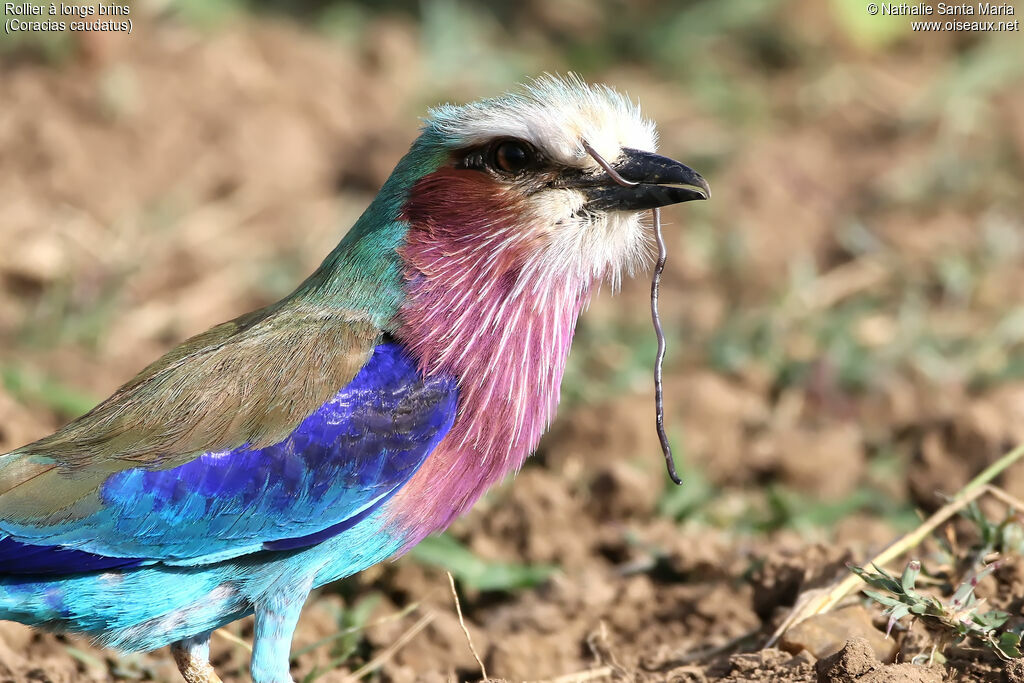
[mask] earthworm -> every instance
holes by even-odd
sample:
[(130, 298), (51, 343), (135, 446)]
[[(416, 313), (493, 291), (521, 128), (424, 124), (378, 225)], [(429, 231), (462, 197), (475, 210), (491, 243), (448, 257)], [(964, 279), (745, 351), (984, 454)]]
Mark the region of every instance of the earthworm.
[[(669, 478), (677, 485), (682, 485), (682, 481), (677, 473), (671, 447), (664, 427), (663, 376), (662, 368), (666, 349), (666, 341), (660, 319), (658, 308), (658, 301), (661, 279), (667, 259), (667, 247), (662, 233), (659, 207), (651, 209), (653, 224), (658, 250), (658, 256), (653, 273), (651, 289), (651, 307), (652, 321), (658, 344), (654, 369), (656, 427)], [(636, 186), (638, 182), (625, 179), (587, 142), (583, 140), (583, 147), (616, 183), (623, 186)]]

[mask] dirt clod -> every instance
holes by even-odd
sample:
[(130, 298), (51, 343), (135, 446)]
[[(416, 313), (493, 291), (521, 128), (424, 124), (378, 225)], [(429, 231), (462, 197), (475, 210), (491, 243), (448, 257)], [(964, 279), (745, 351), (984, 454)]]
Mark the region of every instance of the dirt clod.
[(1000, 680), (1004, 683), (1024, 683), (1024, 660), (1017, 659), (1006, 664)]
[(805, 650), (818, 659), (828, 658), (844, 647), (847, 641), (853, 638), (862, 639), (868, 643), (875, 658), (884, 662), (891, 661), (896, 652), (898, 645), (894, 639), (888, 638), (874, 627), (871, 614), (863, 607), (856, 605), (830, 613), (815, 615), (792, 627), (785, 635), (780, 644), (783, 649), (795, 653)]
[(941, 671), (907, 663), (884, 665), (876, 657), (870, 643), (861, 636), (851, 639), (837, 652), (829, 657), (819, 660), (816, 665), (817, 683), (847, 683), (854, 680), (860, 683), (940, 683), (944, 677)]

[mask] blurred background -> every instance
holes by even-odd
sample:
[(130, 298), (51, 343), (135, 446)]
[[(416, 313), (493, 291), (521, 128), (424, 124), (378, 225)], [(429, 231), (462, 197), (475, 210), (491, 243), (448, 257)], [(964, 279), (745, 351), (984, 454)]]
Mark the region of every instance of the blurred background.
[[(369, 677), (390, 681), (477, 679), (481, 676), (457, 621), (444, 569), (454, 572), (472, 639), (493, 677), (539, 679), (589, 672), (591, 679), (813, 680), (813, 658), (780, 653), (743, 659), (778, 623), (801, 590), (843, 576), (845, 561), (865, 562), (1024, 436), (1024, 54), (1020, 32), (911, 32), (911, 17), (870, 16), (857, 0), (541, 0), (474, 2), (455, 0), (140, 0), (130, 5), (133, 32), (0, 34), (0, 453), (36, 439), (83, 412), (176, 342), (286, 294), (317, 265), (361, 212), (415, 136), (426, 107), (499, 94), (534, 75), (571, 70), (629, 93), (659, 125), (662, 152), (700, 170), (714, 189), (713, 200), (664, 210), (670, 258), (661, 298), (669, 345), (666, 370), (667, 424), (686, 484), (668, 486), (654, 429), (651, 373), (655, 348), (645, 277), (597, 298), (579, 326), (559, 418), (534, 459), (449, 531), (401, 559), (324, 590), (307, 606), (296, 641), (294, 676), (300, 681), (338, 681), (370, 662)], [(18, 681), (178, 680), (168, 654), (118, 655), (74, 638), (34, 635), (17, 625), (0, 624), (0, 672)], [(215, 664), (226, 681), (248, 681), (246, 650), (226, 637), (214, 639)], [(1024, 568), (993, 579), (989, 599), (1019, 611)], [(961, 680), (987, 680), (993, 666), (982, 656), (960, 662)], [(1024, 466), (996, 482), (1024, 498)], [(861, 612), (839, 630), (871, 629), (878, 610)], [(400, 648), (389, 648), (426, 613), (431, 623)], [(252, 626), (244, 621), (228, 631), (247, 639)]]

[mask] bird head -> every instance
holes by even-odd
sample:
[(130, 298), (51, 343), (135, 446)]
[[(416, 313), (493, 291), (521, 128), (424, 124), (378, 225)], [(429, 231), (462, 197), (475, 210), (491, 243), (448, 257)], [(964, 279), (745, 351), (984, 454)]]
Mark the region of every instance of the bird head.
[(395, 501), (396, 508), (418, 510), (403, 522), (407, 538), (418, 539), (462, 513), (491, 484), (521, 465), (554, 415), (576, 322), (597, 283), (610, 280), (613, 286), (653, 254), (651, 232), (642, 215), (646, 209), (709, 197), (708, 184), (692, 168), (657, 154), (654, 126), (628, 98), (607, 87), (587, 85), (578, 78), (544, 77), (513, 94), (461, 106), (445, 105), (431, 111), (419, 136), (371, 205), (312, 281), (333, 300), (372, 313), (382, 329), (404, 344), (426, 374), (447, 374), (459, 382), (459, 413), (448, 435)]
[(607, 278), (616, 286), (623, 271), (630, 273), (651, 254), (649, 234), (641, 213), (646, 209), (709, 197), (709, 185), (698, 173), (681, 163), (656, 154), (656, 130), (632, 101), (609, 87), (588, 85), (576, 77), (546, 77), (535, 81), (517, 93), (460, 106), (446, 105), (432, 110), (411, 152), (420, 176), (410, 183), (401, 216), (411, 224), (413, 241), (431, 249), (433, 256), (462, 257), (468, 263), (473, 252), (504, 272), (528, 273), (533, 278), (587, 283)]

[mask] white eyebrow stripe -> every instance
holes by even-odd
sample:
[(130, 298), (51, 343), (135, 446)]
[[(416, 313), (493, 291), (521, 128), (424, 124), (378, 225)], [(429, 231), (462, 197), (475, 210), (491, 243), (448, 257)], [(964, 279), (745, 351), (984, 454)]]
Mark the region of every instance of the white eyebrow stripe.
[(598, 169), (597, 165), (581, 145), (584, 139), (609, 161), (614, 161), (625, 147), (655, 152), (657, 144), (653, 123), (643, 117), (638, 106), (620, 93), (605, 86), (590, 86), (577, 77), (571, 75), (565, 78), (547, 76), (525, 86), (519, 93), (462, 106), (447, 105), (431, 110), (426, 126), (439, 132), (446, 143), (454, 148), (479, 145), (499, 137), (514, 137), (528, 141), (555, 162), (568, 166)]

